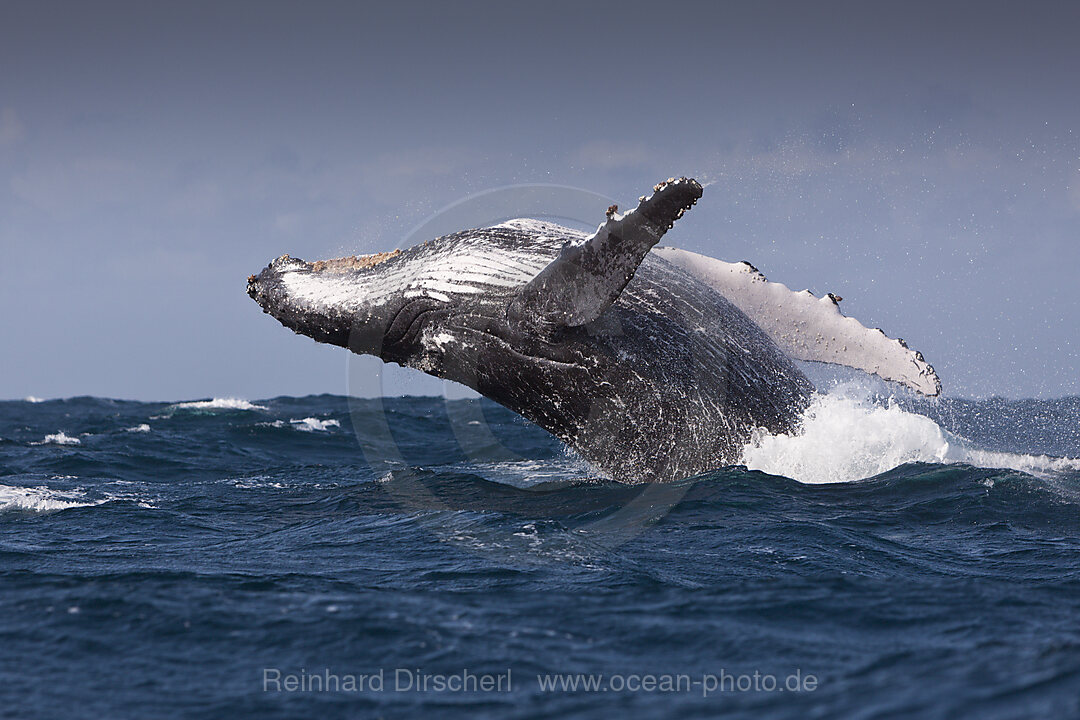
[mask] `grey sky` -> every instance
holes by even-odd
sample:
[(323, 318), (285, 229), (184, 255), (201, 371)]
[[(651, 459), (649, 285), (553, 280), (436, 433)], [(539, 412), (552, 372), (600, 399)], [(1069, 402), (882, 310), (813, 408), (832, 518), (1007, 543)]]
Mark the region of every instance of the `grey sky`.
[[(844, 296), (844, 311), (923, 350), (952, 395), (1055, 396), (1080, 393), (1080, 304), (1075, 287), (1080, 263), (1080, 43), (1080, 4), (680, 3), (380, 4), (330, 3), (21, 3), (0, 4), (0, 334), (4, 339), (0, 397), (94, 395), (151, 399), (345, 392), (346, 353), (293, 335), (263, 314), (244, 292), (245, 278), (282, 252), (309, 259), (397, 247), (409, 231), (442, 207), (484, 190), (517, 183), (552, 183), (584, 188), (629, 204), (659, 179), (686, 173), (711, 183), (702, 202), (677, 225), (667, 242), (728, 260), (750, 260), (774, 281)], [(397, 382), (408, 391), (432, 387), (406, 375)]]

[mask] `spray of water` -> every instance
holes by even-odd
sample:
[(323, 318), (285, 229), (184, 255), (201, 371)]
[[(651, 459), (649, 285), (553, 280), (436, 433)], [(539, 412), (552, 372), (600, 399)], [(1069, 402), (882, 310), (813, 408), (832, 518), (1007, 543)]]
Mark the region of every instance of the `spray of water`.
[(1080, 471), (1080, 460), (989, 451), (978, 449), (963, 438), (945, 430), (930, 418), (905, 410), (893, 401), (876, 402), (867, 390), (856, 385), (840, 385), (827, 394), (817, 394), (804, 413), (799, 431), (793, 435), (756, 432), (743, 450), (742, 461), (748, 468), (788, 477), (807, 483), (826, 483), (847, 482), (875, 476), (906, 463), (964, 463), (985, 467), (1012, 469), (1038, 476)]

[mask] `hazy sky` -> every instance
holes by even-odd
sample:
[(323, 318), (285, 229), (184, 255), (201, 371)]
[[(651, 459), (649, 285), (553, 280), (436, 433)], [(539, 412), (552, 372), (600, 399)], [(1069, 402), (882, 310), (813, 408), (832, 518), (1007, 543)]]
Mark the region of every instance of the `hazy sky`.
[(245, 294), (245, 278), (283, 252), (309, 259), (392, 248), (440, 208), (485, 190), (519, 183), (551, 183), (583, 188), (629, 205), (662, 177), (691, 174), (713, 184), (664, 242), (730, 260), (750, 260), (773, 281), (843, 295), (845, 312), (906, 340), (936, 366), (949, 395), (1057, 396), (1080, 393), (1080, 92), (1080, 3), (527, 3), (89, 3), (5, 2), (0, 3), (0, 397), (93, 395), (153, 399), (346, 392), (346, 353), (294, 335), (264, 314)]

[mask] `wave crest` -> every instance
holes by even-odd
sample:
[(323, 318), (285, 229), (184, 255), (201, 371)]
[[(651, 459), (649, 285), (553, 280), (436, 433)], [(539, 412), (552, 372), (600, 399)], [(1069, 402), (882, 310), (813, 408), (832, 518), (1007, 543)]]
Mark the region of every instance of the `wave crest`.
[(41, 442), (30, 443), (34, 445), (78, 445), (82, 443), (79, 438), (66, 435), (62, 430), (54, 434), (47, 434)]
[(297, 430), (309, 432), (327, 431), (330, 427), (340, 427), (340, 422), (334, 418), (322, 420), (314, 417), (307, 417), (302, 419), (290, 419), (290, 424)]
[(173, 409), (194, 410), (267, 410), (265, 406), (254, 404), (246, 400), (238, 398), (214, 398), (211, 400), (183, 402), (172, 406)]
[(64, 493), (47, 488), (25, 487), (14, 487), (0, 484), (0, 511), (48, 512), (78, 507), (90, 506), (99, 503), (80, 500), (72, 494)]

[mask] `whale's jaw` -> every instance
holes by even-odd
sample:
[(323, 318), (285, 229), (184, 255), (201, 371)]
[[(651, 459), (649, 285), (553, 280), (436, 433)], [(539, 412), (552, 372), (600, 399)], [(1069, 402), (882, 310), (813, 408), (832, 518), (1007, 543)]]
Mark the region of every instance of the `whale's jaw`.
[(247, 293), (264, 311), (295, 332), (321, 342), (349, 348), (360, 353), (378, 354), (382, 338), (398, 309), (394, 296), (377, 292), (378, 283), (373, 283), (373, 270), (382, 263), (397, 256), (400, 251), (372, 255), (345, 257), (331, 260), (310, 262), (284, 255), (276, 259), (256, 275), (248, 276)]

